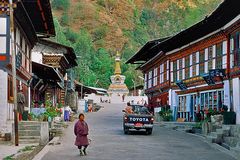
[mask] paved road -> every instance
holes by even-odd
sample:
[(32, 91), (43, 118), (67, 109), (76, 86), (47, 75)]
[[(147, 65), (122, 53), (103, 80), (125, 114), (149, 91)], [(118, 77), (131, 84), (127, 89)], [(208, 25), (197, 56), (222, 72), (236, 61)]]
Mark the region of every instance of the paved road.
[(74, 145), (73, 125), (70, 126), (66, 132), (65, 136), (63, 137), (61, 145), (51, 147), (47, 154), (41, 159), (46, 160), (77, 160), (81, 159), (86, 160), (182, 160), (234, 160), (232, 157), (212, 147), (201, 138), (185, 133), (164, 128), (156, 125), (152, 135), (148, 136), (141, 133), (133, 133), (129, 135), (124, 135), (122, 131), (122, 114), (121, 112), (123, 105), (106, 105), (104, 109), (96, 113), (91, 113), (86, 115), (86, 121), (88, 122), (90, 129), (90, 137), (92, 140), (88, 150), (89, 154), (85, 157), (80, 157), (77, 149)]

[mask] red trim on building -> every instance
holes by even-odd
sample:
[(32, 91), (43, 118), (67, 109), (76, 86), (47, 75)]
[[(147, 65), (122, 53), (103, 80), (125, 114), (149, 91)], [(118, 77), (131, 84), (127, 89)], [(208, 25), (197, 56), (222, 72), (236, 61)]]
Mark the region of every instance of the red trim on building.
[(0, 61), (6, 61), (7, 57), (5, 56), (0, 56)]

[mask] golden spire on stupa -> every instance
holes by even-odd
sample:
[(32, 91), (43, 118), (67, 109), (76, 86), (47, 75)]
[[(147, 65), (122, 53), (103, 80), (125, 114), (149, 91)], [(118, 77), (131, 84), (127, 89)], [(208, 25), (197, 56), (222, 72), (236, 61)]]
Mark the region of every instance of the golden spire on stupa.
[(120, 55), (118, 51), (117, 52), (115, 60), (115, 70), (114, 74), (117, 75), (121, 75), (121, 71), (120, 60)]

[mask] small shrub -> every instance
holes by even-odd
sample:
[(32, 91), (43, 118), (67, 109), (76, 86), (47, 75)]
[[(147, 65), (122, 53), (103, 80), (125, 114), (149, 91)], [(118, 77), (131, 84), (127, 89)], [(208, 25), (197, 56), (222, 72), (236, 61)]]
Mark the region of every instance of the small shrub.
[(14, 154), (11, 155), (4, 158), (2, 159), (5, 160), (13, 160), (13, 158)]
[(105, 0), (97, 0), (97, 4), (103, 7), (105, 7)]
[(168, 109), (167, 110), (163, 109), (163, 110), (159, 112), (159, 114), (163, 119), (163, 121), (172, 121), (173, 119), (172, 114), (172, 110)]
[(33, 150), (35, 146), (27, 146), (22, 149), (18, 151), (21, 152), (32, 151)]
[(106, 36), (108, 29), (106, 25), (104, 25), (96, 29), (93, 33), (93, 41), (99, 40), (104, 38)]
[(76, 42), (78, 38), (78, 34), (77, 34), (70, 29), (68, 28), (65, 33), (66, 38), (70, 41), (75, 43)]
[(201, 122), (197, 122), (194, 127), (197, 128), (201, 129), (202, 127), (202, 125), (203, 121), (199, 121)]
[(65, 12), (62, 16), (60, 21), (61, 25), (65, 26), (68, 25), (69, 21), (69, 18), (67, 13)]
[(52, 3), (52, 7), (55, 9), (64, 10), (68, 10), (69, 6), (70, 8), (70, 4), (69, 0), (53, 0)]
[(147, 9), (143, 9), (141, 15), (140, 20), (143, 25), (147, 25), (148, 24), (150, 20), (154, 20), (157, 19), (156, 11), (155, 13), (153, 10)]

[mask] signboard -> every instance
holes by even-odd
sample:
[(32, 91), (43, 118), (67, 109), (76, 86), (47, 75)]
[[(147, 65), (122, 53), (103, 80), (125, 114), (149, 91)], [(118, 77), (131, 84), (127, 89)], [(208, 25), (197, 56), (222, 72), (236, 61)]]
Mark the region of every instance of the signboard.
[(9, 16), (5, 15), (0, 15), (0, 68), (4, 67), (9, 63), (10, 57), (10, 23)]
[(181, 81), (177, 81), (176, 84), (181, 90), (186, 90), (187, 88), (186, 84), (182, 83), (184, 82), (180, 80)]
[(209, 75), (212, 77), (222, 77), (226, 76), (225, 71), (225, 69), (212, 69), (214, 70), (209, 70)]
[(205, 80), (208, 85), (213, 85), (215, 84), (214, 77), (220, 77), (223, 81), (223, 77), (224, 77), (226, 76), (225, 71), (225, 69), (213, 69), (208, 71), (210, 72), (206, 74), (203, 74), (202, 76), (204, 80)]
[(208, 73), (209, 74), (203, 74), (202, 76), (204, 80), (205, 80), (208, 85), (214, 85), (215, 83), (212, 76)]

